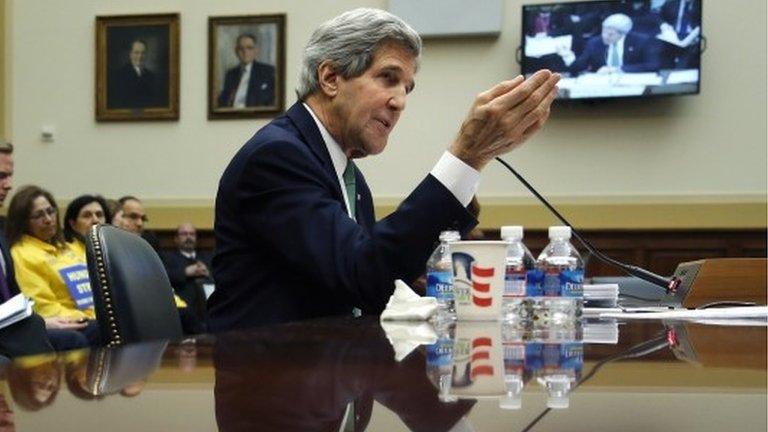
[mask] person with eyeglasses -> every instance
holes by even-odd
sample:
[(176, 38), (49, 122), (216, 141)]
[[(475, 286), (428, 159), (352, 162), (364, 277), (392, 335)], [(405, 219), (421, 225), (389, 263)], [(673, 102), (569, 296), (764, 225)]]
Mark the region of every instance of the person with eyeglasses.
[(46, 320), (46, 328), (77, 330), (83, 333), (91, 344), (98, 343), (98, 329), (86, 261), (84, 257), (72, 249), (64, 240), (59, 223), (58, 207), (53, 197), (48, 191), (36, 186), (24, 186), (16, 193), (10, 202), (6, 225), (6, 236), (11, 246), (10, 251), (18, 284), (22, 293), (34, 301), (34, 311)]
[(159, 242), (156, 235), (152, 232), (144, 229), (149, 220), (144, 208), (141, 200), (134, 196), (127, 195), (118, 199), (120, 216), (120, 222), (119, 227), (139, 235), (150, 244), (155, 251), (159, 252)]
[(86, 256), (85, 239), (92, 226), (106, 223), (111, 219), (111, 214), (109, 208), (105, 199), (98, 195), (81, 195), (72, 200), (67, 207), (64, 218), (63, 235), (66, 242), (70, 248), (85, 260)]

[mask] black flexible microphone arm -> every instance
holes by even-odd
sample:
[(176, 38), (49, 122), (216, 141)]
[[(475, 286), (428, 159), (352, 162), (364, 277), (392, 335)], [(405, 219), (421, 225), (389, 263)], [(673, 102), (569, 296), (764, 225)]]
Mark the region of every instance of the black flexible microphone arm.
[(677, 279), (669, 279), (633, 265), (629, 265), (616, 260), (604, 254), (596, 249), (591, 243), (581, 236), (565, 218), (526, 180), (510, 165), (499, 157), (494, 158), (503, 165), (540, 201), (546, 206), (548, 210), (556, 216), (562, 223), (571, 228), (573, 234), (586, 248), (591, 253), (601, 260), (619, 268), (628, 274), (647, 281), (664, 289), (668, 292), (674, 292), (681, 281)]

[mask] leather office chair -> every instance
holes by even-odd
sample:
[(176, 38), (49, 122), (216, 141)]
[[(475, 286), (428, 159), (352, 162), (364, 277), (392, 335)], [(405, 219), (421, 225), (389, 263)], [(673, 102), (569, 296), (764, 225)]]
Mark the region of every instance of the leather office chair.
[(108, 346), (116, 346), (135, 342), (162, 339), (177, 339), (183, 336), (178, 312), (175, 305), (172, 289), (164, 267), (158, 255), (147, 242), (137, 235), (110, 225), (94, 225), (86, 239), (88, 268), (102, 340)]

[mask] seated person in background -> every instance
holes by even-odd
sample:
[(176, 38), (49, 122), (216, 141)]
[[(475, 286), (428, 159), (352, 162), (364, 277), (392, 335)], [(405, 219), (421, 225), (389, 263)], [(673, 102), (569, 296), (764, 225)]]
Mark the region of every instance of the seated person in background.
[(148, 218), (144, 209), (143, 204), (138, 198), (129, 195), (121, 197), (118, 201), (120, 205), (120, 225), (119, 227), (139, 235), (150, 244), (155, 251), (159, 251), (159, 243), (155, 234), (150, 231), (145, 230), (144, 224), (148, 222)]
[[(39, 315), (34, 314), (13, 324), (0, 329), (0, 355), (7, 357), (23, 356), (58, 350), (69, 350), (88, 346), (88, 340), (79, 331), (62, 328), (52, 328), (52, 326), (61, 327), (56, 322), (50, 321), (46, 329), (46, 323)], [(14, 272), (14, 266), (4, 234), (0, 232), (0, 303), (5, 303), (20, 292)], [(12, 143), (0, 142), (0, 208), (12, 187), (12, 179), (14, 171), (13, 148)], [(82, 327), (82, 324), (75, 324), (74, 327)], [(5, 220), (3, 219), (3, 232)]]
[(660, 58), (659, 45), (655, 40), (643, 35), (631, 32), (633, 24), (629, 16), (622, 14), (614, 14), (607, 17), (602, 24), (602, 34), (589, 39), (584, 50), (577, 58), (573, 51), (566, 49), (562, 50), (558, 53), (573, 75), (586, 71), (600, 73), (635, 72), (650, 72), (657, 71), (660, 67)]
[(17, 282), (22, 293), (34, 300), (34, 311), (45, 319), (47, 328), (77, 329), (83, 333), (91, 344), (99, 343), (98, 327), (96, 323), (89, 277), (85, 259), (74, 251), (64, 242), (59, 224), (57, 204), (49, 192), (36, 186), (25, 186), (18, 191), (9, 204), (6, 228), (6, 236), (11, 246), (10, 250)]
[(96, 195), (81, 195), (70, 202), (65, 212), (63, 232), (64, 239), (70, 248), (82, 257), (84, 262), (86, 258), (85, 239), (93, 225), (106, 223), (111, 217), (107, 204), (103, 197)]
[(210, 276), (211, 254), (196, 250), (197, 244), (196, 230), (191, 223), (183, 223), (178, 226), (174, 241), (177, 249), (164, 253), (162, 257), (172, 286), (176, 292), (192, 309), (199, 320), (205, 320), (205, 294), (202, 285), (214, 283)]

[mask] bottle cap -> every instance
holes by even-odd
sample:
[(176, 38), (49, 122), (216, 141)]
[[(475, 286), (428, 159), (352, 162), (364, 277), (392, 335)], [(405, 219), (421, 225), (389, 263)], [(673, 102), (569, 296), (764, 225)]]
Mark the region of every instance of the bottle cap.
[(501, 238), (504, 240), (519, 240), (523, 238), (523, 227), (518, 225), (513, 226), (501, 226)]
[(551, 226), (548, 231), (550, 239), (560, 238), (567, 239), (571, 239), (571, 228), (568, 226)]
[(461, 239), (461, 234), (457, 231), (443, 231), (440, 233), (439, 240), (442, 241), (457, 241)]

